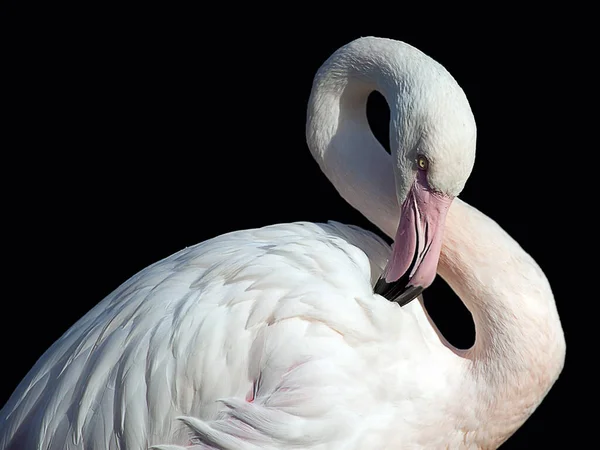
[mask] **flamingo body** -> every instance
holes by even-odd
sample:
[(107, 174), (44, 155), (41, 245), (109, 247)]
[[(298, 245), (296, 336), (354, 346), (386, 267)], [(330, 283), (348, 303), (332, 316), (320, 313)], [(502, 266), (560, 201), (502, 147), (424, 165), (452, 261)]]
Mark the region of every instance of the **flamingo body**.
[(194, 443), (200, 448), (373, 448), (384, 448), (395, 440), (411, 442), (424, 432), (423, 423), (413, 424), (401, 417), (426, 415), (436, 429), (444, 420), (443, 400), (451, 403), (454, 391), (449, 387), (459, 380), (435, 366), (454, 356), (427, 325), (423, 309), (416, 302), (403, 309), (373, 293), (373, 285), (389, 257), (389, 248), (378, 236), (357, 228), (332, 222), (328, 224), (296, 223), (230, 233), (185, 249), (139, 272), (92, 309), (50, 348), (20, 385), (0, 414), (3, 429), (0, 449), (144, 449), (158, 444), (187, 445)]

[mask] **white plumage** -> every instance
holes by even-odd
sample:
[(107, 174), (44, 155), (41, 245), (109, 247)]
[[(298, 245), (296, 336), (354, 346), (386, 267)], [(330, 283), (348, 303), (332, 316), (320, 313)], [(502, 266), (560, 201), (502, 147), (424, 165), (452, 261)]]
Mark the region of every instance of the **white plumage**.
[[(140, 450), (152, 447), (162, 449), (290, 449), (495, 448), (508, 438), (531, 414), (559, 375), (564, 361), (565, 343), (550, 287), (539, 267), (496, 223), (457, 198), (449, 208), (438, 270), (473, 313), (478, 337), (473, 348), (461, 352), (448, 344), (430, 321), (420, 299), (402, 307), (373, 292), (373, 286), (391, 263), (390, 247), (377, 236), (361, 229), (333, 222), (326, 224), (292, 223), (230, 233), (183, 250), (139, 272), (102, 301), (71, 328), (42, 356), (0, 412), (0, 450)], [(411, 184), (452, 199), (463, 187), (474, 157), (474, 126), (463, 92), (442, 67), (405, 43), (364, 37), (339, 50), (317, 73), (309, 107), (307, 138), (314, 156), (341, 194), (391, 237), (396, 233), (400, 216), (399, 207), (407, 198), (414, 198), (415, 227), (427, 220), (427, 204)], [(358, 113), (373, 88), (386, 94), (392, 114), (392, 159), (384, 152), (370, 134), (357, 132), (366, 127), (366, 115)], [(427, 157), (428, 174), (412, 166), (416, 152)], [(416, 248), (425, 262), (427, 250), (418, 239)], [(424, 235), (430, 243), (432, 230), (425, 228)], [(432, 101), (439, 96), (442, 107)]]
[[(382, 399), (393, 403), (388, 385), (402, 383), (427, 406), (427, 396), (440, 397), (448, 377), (431, 366), (445, 353), (420, 326), (421, 308), (402, 308), (373, 295), (372, 286), (386, 263), (390, 248), (372, 233), (335, 223), (325, 224), (298, 223), (230, 233), (179, 252), (139, 272), (90, 311), (43, 356), (3, 410), (0, 419), (5, 421), (0, 449), (16, 434), (22, 448), (62, 449), (67, 448), (140, 449), (165, 442), (183, 444), (190, 442), (189, 430), (176, 420), (178, 416), (200, 435), (196, 441), (219, 448), (252, 448), (278, 448), (283, 443), (308, 448), (312, 442), (339, 441), (340, 447), (366, 424), (383, 428), (388, 412), (380, 407)], [(400, 342), (407, 343), (394, 362), (386, 349)], [(27, 417), (33, 411), (45, 411), (43, 415)], [(409, 402), (408, 409), (418, 408), (417, 403)]]

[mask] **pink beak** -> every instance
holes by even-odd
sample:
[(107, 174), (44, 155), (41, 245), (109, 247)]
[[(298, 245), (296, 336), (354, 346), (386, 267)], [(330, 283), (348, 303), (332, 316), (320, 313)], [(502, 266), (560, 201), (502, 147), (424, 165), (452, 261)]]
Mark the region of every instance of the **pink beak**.
[(434, 281), (442, 245), (444, 221), (453, 198), (430, 190), (424, 173), (419, 172), (415, 182), (402, 206), (400, 220), (393, 247), (392, 254), (382, 275), (375, 288), (375, 292), (403, 305), (411, 301)]

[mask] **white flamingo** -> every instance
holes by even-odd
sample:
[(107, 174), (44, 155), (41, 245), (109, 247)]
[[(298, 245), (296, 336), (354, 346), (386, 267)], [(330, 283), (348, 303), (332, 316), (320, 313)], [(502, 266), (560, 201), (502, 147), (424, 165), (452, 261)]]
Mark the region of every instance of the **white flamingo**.
[[(492, 220), (457, 198), (471, 172), (475, 155), (476, 127), (467, 99), (458, 84), (442, 66), (406, 43), (376, 38), (360, 38), (339, 49), (322, 66), (315, 77), (308, 110), (307, 141), (316, 161), (343, 197), (396, 242), (392, 250), (376, 236), (359, 228), (340, 224), (292, 223), (230, 233), (185, 249), (140, 271), (87, 313), (40, 358), (0, 412), (0, 450), (64, 449), (286, 449), (497, 448), (531, 415), (562, 371), (565, 353), (564, 337), (550, 286), (534, 260)], [(471, 311), (476, 327), (476, 342), (468, 351), (455, 349), (439, 334), (420, 301), (409, 302), (431, 283), (437, 270)], [(382, 93), (390, 106), (390, 157), (368, 130), (365, 100), (374, 89)]]

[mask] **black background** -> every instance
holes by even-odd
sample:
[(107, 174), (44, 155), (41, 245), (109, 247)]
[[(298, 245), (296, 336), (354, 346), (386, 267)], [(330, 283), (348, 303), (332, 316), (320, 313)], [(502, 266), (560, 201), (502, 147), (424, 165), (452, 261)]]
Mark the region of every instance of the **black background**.
[[(298, 220), (321, 221), (332, 219), (377, 230), (340, 198), (313, 161), (304, 139), (305, 109), (315, 71), (336, 48), (359, 36), (373, 35), (404, 40), (438, 60), (454, 75), (468, 96), (478, 124), (478, 150), (475, 169), (461, 197), (498, 221), (539, 263), (553, 286), (569, 347), (565, 370), (550, 394), (528, 422), (502, 448), (543, 448), (567, 437), (580, 409), (583, 365), (580, 345), (574, 343), (582, 309), (575, 308), (578, 282), (571, 276), (577, 272), (571, 224), (582, 217), (570, 202), (584, 193), (576, 176), (588, 163), (581, 148), (570, 144), (582, 112), (571, 105), (573, 72), (585, 65), (573, 55), (573, 44), (557, 24), (569, 20), (560, 16), (524, 18), (522, 12), (499, 9), (454, 11), (457, 18), (432, 7), (418, 13), (371, 4), (362, 7), (338, 4), (329, 16), (322, 5), (290, 4), (259, 8), (222, 4), (185, 9), (146, 4), (105, 8), (86, 6), (24, 8), (19, 11), (9, 2), (3, 30), (4, 92), (10, 97), (4, 122), (6, 157), (4, 166), (5, 289), (0, 336), (4, 361), (11, 370), (3, 370), (1, 405), (45, 349), (90, 308), (138, 270), (186, 246), (232, 230)], [(435, 320), (452, 343), (465, 348), (473, 341), (473, 327), (468, 312), (439, 278), (425, 295)], [(382, 98), (374, 94), (369, 103), (369, 117), (376, 136), (386, 143), (388, 111)]]

